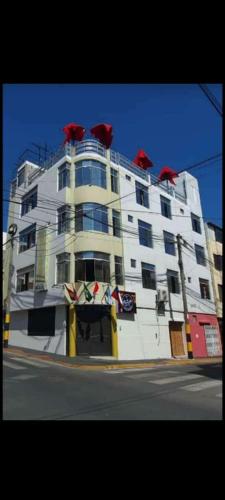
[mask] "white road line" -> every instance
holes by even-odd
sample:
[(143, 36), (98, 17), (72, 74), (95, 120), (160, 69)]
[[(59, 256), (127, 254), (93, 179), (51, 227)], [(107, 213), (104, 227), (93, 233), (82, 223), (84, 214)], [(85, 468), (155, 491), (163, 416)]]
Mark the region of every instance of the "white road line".
[(195, 392), (210, 388), (215, 387), (222, 385), (222, 381), (214, 380), (208, 380), (208, 381), (197, 383), (199, 384), (195, 384), (182, 387), (180, 388), (188, 391)]
[(189, 380), (194, 379), (201, 378), (205, 378), (204, 376), (195, 374), (188, 374), (190, 375), (185, 375), (172, 377), (160, 379), (148, 381), (151, 383), (161, 385), (173, 383)]
[(42, 367), (48, 366), (48, 365), (44, 363), (31, 360), (29, 360), (22, 358), (16, 357), (12, 357), (14, 358), (9, 358), (14, 360), (14, 359), (22, 363), (28, 364), (29, 365), (44, 368)]
[[(104, 370), (104, 373), (111, 374), (109, 375), (120, 373), (127, 373), (147, 371), (155, 370), (159, 368), (159, 366), (155, 367), (141, 368), (132, 368), (120, 369)], [(165, 368), (165, 366), (162, 367)], [(166, 372), (168, 371), (166, 370), (165, 370)]]
[(23, 375), (19, 375), (11, 378), (14, 380), (26, 380), (34, 378), (36, 378), (36, 375), (31, 375), (21, 374)]
[[(127, 374), (127, 378), (132, 379), (140, 379), (149, 377), (149, 373), (140, 373), (132, 375)], [(177, 371), (171, 370), (166, 370), (162, 373), (165, 374), (165, 373), (168, 374), (173, 374), (177, 373)]]
[(24, 367), (23, 367), (13, 363), (11, 363), (7, 361), (3, 360), (3, 366), (6, 366), (13, 369), (18, 370), (24, 370), (28, 368)]

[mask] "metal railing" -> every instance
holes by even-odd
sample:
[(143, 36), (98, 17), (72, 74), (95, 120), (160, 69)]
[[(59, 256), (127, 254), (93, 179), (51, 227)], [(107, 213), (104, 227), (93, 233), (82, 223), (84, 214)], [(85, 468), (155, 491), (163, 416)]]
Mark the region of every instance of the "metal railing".
[(129, 160), (125, 157), (119, 153), (117, 153), (112, 150), (110, 152), (110, 159), (115, 163), (122, 166), (136, 175), (147, 181), (148, 181), (148, 173), (142, 169), (136, 166), (133, 162)]
[(168, 181), (158, 182), (158, 181), (157, 177), (151, 174), (150, 173), (151, 183), (153, 186), (154, 184), (159, 188), (163, 190), (169, 194), (169, 195), (174, 197), (178, 199), (180, 201), (186, 204), (187, 204), (187, 201), (186, 196), (176, 191), (176, 187), (173, 187), (168, 184)]
[(75, 154), (78, 155), (87, 152), (94, 152), (104, 157), (106, 157), (106, 150), (98, 141), (92, 140), (86, 140), (76, 144), (75, 150)]

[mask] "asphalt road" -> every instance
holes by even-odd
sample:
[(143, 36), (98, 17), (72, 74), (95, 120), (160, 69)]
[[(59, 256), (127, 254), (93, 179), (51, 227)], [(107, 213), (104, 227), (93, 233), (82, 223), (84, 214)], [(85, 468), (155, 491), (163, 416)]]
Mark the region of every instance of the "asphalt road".
[(29, 359), (8, 353), (3, 353), (3, 420), (10, 420), (222, 420), (222, 365), (214, 363), (205, 365), (179, 366), (170, 366), (147, 368), (126, 369), (90, 371), (82, 369), (60, 366), (38, 360)]

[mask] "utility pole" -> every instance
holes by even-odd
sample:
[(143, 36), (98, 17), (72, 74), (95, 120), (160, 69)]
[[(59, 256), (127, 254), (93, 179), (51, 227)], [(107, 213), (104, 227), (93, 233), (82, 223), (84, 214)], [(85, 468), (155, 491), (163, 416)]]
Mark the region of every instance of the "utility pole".
[(9, 333), (10, 317), (10, 301), (11, 287), (12, 269), (13, 251), (14, 237), (17, 231), (17, 225), (15, 224), (10, 224), (8, 231), (9, 236), (10, 234), (10, 238), (8, 241), (10, 245), (8, 249), (9, 261), (8, 279), (7, 296), (6, 301), (5, 316), (4, 323), (3, 342), (3, 346), (4, 348), (8, 348)]
[(188, 309), (186, 293), (185, 280), (185, 276), (183, 267), (182, 250), (182, 242), (181, 244), (182, 237), (179, 233), (176, 238), (177, 238), (178, 258), (178, 263), (180, 270), (181, 285), (182, 289), (183, 305), (184, 309), (185, 327), (186, 339), (187, 345), (188, 357), (189, 359), (193, 359), (193, 353), (191, 337), (190, 330), (190, 325), (188, 315)]

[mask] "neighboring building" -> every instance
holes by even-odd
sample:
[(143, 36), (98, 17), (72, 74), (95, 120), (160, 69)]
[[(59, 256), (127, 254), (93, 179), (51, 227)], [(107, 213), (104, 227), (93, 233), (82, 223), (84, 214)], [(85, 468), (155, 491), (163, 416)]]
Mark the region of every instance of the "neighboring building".
[(208, 251), (210, 262), (210, 267), (212, 279), (213, 290), (216, 308), (216, 312), (221, 334), (221, 341), (222, 339), (222, 328), (223, 306), (223, 296), (222, 292), (223, 282), (223, 277), (222, 273), (223, 265), (222, 263), (223, 259), (223, 250), (222, 229), (216, 225), (210, 222), (205, 224), (205, 228), (207, 244)]
[[(6, 258), (5, 260), (6, 254), (6, 244), (5, 246), (7, 239), (7, 234), (8, 233), (4, 232), (2, 234), (2, 243), (3, 247), (2, 258), (2, 285), (3, 297), (4, 297), (5, 279), (5, 266)], [(2, 300), (3, 314), (3, 321), (5, 312), (4, 314), (5, 309), (4, 304), (4, 300)]]
[[(183, 254), (184, 268), (187, 280), (187, 296), (192, 328), (194, 355), (205, 355), (206, 339), (204, 325), (218, 325), (212, 293), (210, 270), (203, 254), (206, 244), (197, 179), (185, 171), (176, 180), (175, 190), (165, 182), (155, 185), (157, 179), (112, 150), (106, 150), (96, 140), (84, 140), (75, 146), (67, 145), (41, 167), (27, 161), (21, 165), (11, 186), (10, 214), (14, 211), (18, 240), (14, 242), (11, 305), (11, 323), (9, 344), (66, 355), (69, 351), (71, 337), (76, 339), (73, 353), (80, 355), (112, 355), (120, 359), (151, 359), (187, 356), (183, 308), (176, 243), (176, 236), (179, 232), (194, 248), (184, 248)], [(103, 296), (110, 282), (111, 292), (117, 285), (120, 290), (136, 294), (136, 312), (118, 312), (115, 319), (115, 308), (107, 305)], [(65, 299), (64, 282), (74, 283), (79, 299), (78, 303), (70, 309)], [(85, 300), (84, 282), (92, 293), (96, 280), (100, 287), (93, 304)], [(21, 205), (13, 203), (15, 195), (21, 198)], [(157, 295), (167, 301), (157, 303)]]

